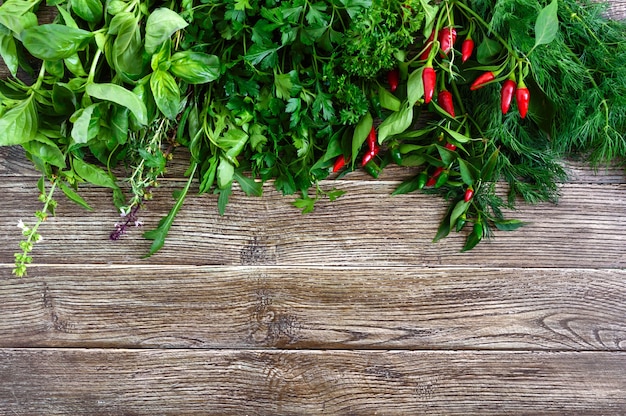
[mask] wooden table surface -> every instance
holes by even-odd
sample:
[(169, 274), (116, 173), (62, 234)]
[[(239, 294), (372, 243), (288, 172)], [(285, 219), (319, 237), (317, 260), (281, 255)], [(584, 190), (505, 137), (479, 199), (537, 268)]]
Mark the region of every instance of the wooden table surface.
[[(530, 223), (516, 232), (497, 232), (494, 239), (467, 253), (460, 253), (464, 235), (455, 235), (435, 244), (431, 242), (446, 205), (438, 198), (417, 193), (393, 197), (388, 195), (408, 172), (397, 168), (376, 181), (356, 172), (338, 181), (323, 181), (321, 187), (345, 189), (348, 193), (335, 202), (320, 202), (313, 214), (302, 215), (267, 184), (263, 198), (249, 198), (236, 190), (224, 217), (218, 216), (214, 195), (189, 197), (162, 251), (144, 260), (149, 245), (138, 228), (114, 243), (107, 238), (118, 218), (107, 189), (82, 187), (82, 194), (95, 210), (88, 212), (59, 196), (58, 214), (43, 225), (28, 277), (17, 279), (10, 272), (21, 235), (16, 222), (30, 220), (39, 206), (36, 189), (37, 174), (16, 147), (0, 149), (0, 415), (369, 415), (506, 414), (625, 415), (626, 409), (626, 177), (622, 170), (603, 170), (596, 174), (581, 164), (569, 163), (572, 179), (562, 186), (560, 203), (524, 206), (510, 215)], [(153, 228), (172, 203), (171, 192), (182, 185), (183, 154), (140, 215), (146, 229)], [(615, 3), (622, 16), (625, 3)]]

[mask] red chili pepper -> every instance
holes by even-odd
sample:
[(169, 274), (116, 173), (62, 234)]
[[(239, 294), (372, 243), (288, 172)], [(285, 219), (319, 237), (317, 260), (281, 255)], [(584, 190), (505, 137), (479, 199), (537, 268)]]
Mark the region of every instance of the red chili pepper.
[(491, 71), (487, 71), (478, 76), (472, 84), (470, 88), (473, 91), (480, 88), (484, 86), (491, 81), (495, 79), (495, 74)]
[(426, 186), (433, 186), (436, 184), (438, 176), (439, 177), (440, 176), (444, 169), (443, 167), (437, 167), (430, 178), (428, 180), (426, 183)]
[(439, 33), (439, 39), (441, 52), (445, 55), (451, 50), (456, 40), (457, 34), (455, 28), (451, 27), (447, 27), (442, 29)]
[(335, 161), (333, 168), (333, 172), (337, 172), (342, 169), (345, 165), (347, 161), (346, 161), (344, 156), (343, 155), (339, 155)]
[(390, 71), (389, 71), (387, 75), (388, 82), (390, 89), (391, 92), (395, 92), (398, 86), (399, 82), (399, 71), (398, 69), (394, 69)]
[(449, 150), (454, 151), (456, 150), (457, 146), (451, 143), (446, 143), (444, 147)]
[(374, 127), (372, 127), (369, 134), (368, 133), (367, 142), (369, 152), (373, 152), (374, 150), (377, 146), (376, 139), (376, 131)]
[(434, 39), (435, 31), (436, 30), (433, 30), (425, 44), (427, 46), (423, 53), (421, 54), (419, 59), (422, 60), (427, 60), (429, 57), (430, 53), (432, 49), (432, 43)]
[(463, 64), (465, 62), (472, 56), (475, 44), (474, 43), (473, 39), (468, 37), (469, 38), (466, 38), (462, 45), (462, 60)]
[(429, 103), (433, 97), (436, 84), (436, 73), (434, 69), (431, 64), (427, 64), (427, 66), (423, 68), (422, 78), (424, 86), (424, 99), (425, 103)]
[(438, 104), (449, 114), (454, 118), (455, 117), (455, 113), (452, 94), (448, 90), (443, 90), (438, 92)]
[(516, 99), (518, 108), (521, 118), (525, 118), (527, 114), (529, 106), (530, 94), (528, 89), (522, 80), (517, 86)]
[(514, 94), (517, 88), (516, 82), (511, 79), (507, 79), (503, 84), (501, 91), (501, 110), (503, 114), (507, 113), (510, 107), (512, 100)]
[(471, 188), (467, 188), (464, 195), (464, 202), (468, 202), (472, 199), (474, 194), (474, 190)]
[(377, 144), (375, 144), (373, 149), (369, 150), (363, 157), (362, 162), (362, 166), (364, 166), (368, 164), (374, 157), (378, 155), (380, 148)]

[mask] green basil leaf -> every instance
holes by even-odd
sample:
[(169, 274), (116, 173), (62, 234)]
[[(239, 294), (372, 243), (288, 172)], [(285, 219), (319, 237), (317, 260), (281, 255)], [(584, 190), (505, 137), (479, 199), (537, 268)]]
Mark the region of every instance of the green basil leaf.
[(62, 169), (66, 167), (65, 156), (53, 141), (38, 133), (34, 139), (26, 143), (22, 144), (23, 148), (29, 153), (34, 156), (37, 157), (47, 164), (58, 167)]
[(177, 31), (186, 27), (188, 24), (181, 16), (172, 10), (165, 8), (159, 8), (151, 13), (146, 22), (145, 47), (147, 53), (152, 54), (168, 39)]
[(102, 19), (103, 15), (103, 6), (100, 0), (72, 0), (71, 5), (73, 12), (82, 19), (90, 23), (97, 23)]
[(4, 146), (22, 144), (26, 143), (35, 138), (38, 128), (38, 116), (34, 99), (32, 95), (20, 102), (14, 107), (10, 109), (0, 117), (0, 146)]
[(79, 195), (71, 188), (61, 181), (56, 182), (60, 188), (67, 197), (72, 201), (76, 203), (89, 211), (93, 211), (93, 208)]
[(393, 94), (385, 88), (381, 86), (379, 88), (379, 94), (378, 94), (381, 107), (387, 109), (391, 111), (399, 111), (401, 107), (401, 101)]
[(100, 113), (98, 108), (98, 104), (93, 104), (87, 107), (82, 108), (75, 112), (70, 119), (73, 124), (71, 132), (71, 136), (75, 144), (84, 144), (96, 137), (100, 129), (99, 122), (99, 117)]
[(405, 102), (400, 111), (393, 113), (389, 116), (379, 125), (378, 132), (378, 142), (381, 144), (388, 138), (394, 135), (402, 133), (410, 127), (413, 121), (413, 105)]
[(44, 25), (32, 27), (23, 31), (21, 35), (22, 41), (27, 50), (34, 56), (39, 59), (52, 61), (65, 59), (70, 57), (80, 50), (84, 49), (93, 37), (93, 33), (80, 29), (73, 28), (59, 24), (48, 24)]
[(217, 56), (204, 53), (188, 51), (174, 53), (170, 60), (171, 65), (170, 70), (173, 74), (189, 84), (201, 84), (214, 81), (220, 76), (220, 64)]
[(6, 0), (0, 7), (0, 23), (11, 31), (17, 38), (21, 40), (21, 34), (24, 30), (37, 25), (38, 24), (37, 17), (32, 11), (34, 7), (41, 2), (38, 0), (31, 0), (27, 1), (21, 0)]
[(0, 55), (5, 64), (9, 70), (12, 76), (16, 77), (19, 64), (19, 58), (17, 55), (17, 50), (15, 40), (12, 34), (4, 34), (4, 33), (0, 35)]
[(115, 140), (119, 144), (125, 144), (128, 138), (129, 128), (129, 111), (127, 108), (116, 106), (112, 107), (112, 113), (110, 117), (110, 123), (111, 135)]
[(140, 98), (132, 92), (121, 86), (109, 83), (91, 83), (86, 86), (86, 93), (91, 97), (107, 101), (113, 102), (121, 106), (128, 108), (136, 118), (139, 123), (143, 125), (147, 125), (147, 111), (146, 107)]
[(551, 43), (556, 37), (559, 29), (558, 10), (558, 5), (557, 0), (552, 0), (552, 2), (541, 10), (537, 18), (535, 25), (535, 43), (534, 47), (545, 44)]
[(77, 53), (65, 59), (64, 60), (65, 65), (71, 73), (77, 77), (86, 77), (87, 75), (80, 60), (80, 58)]
[(373, 118), (368, 111), (359, 121), (355, 127), (352, 139), (351, 156), (352, 162), (352, 166), (354, 166), (356, 157), (361, 147), (366, 140), (372, 128), (373, 124)]
[(77, 98), (74, 92), (69, 88), (67, 84), (58, 82), (53, 85), (52, 94), (52, 103), (54, 110), (57, 114), (68, 115), (76, 112)]
[(113, 178), (101, 168), (86, 162), (81, 159), (75, 157), (72, 162), (72, 166), (77, 175), (86, 181), (94, 185), (113, 189), (117, 189), (118, 187)]
[(170, 119), (174, 119), (180, 110), (180, 104), (181, 100), (180, 95), (180, 91), (175, 79), (167, 72), (158, 70), (160, 71), (153, 72), (150, 78), (150, 86), (157, 106), (163, 115)]

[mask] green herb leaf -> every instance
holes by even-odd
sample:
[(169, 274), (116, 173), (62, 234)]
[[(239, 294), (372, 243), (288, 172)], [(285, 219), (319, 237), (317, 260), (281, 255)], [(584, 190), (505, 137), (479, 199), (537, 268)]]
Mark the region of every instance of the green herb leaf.
[(113, 178), (101, 168), (86, 162), (81, 159), (74, 157), (72, 160), (72, 166), (77, 175), (86, 181), (94, 185), (113, 189), (117, 189), (118, 187)]
[(170, 70), (174, 75), (180, 78), (184, 81), (191, 84), (200, 84), (207, 83), (217, 80), (220, 74), (220, 62), (217, 56), (199, 52), (185, 51), (174, 53), (170, 60), (171, 65)]
[(0, 146), (16, 145), (26, 143), (34, 139), (38, 129), (38, 114), (36, 109), (35, 102), (32, 95), (20, 102), (14, 107), (10, 109), (0, 117)]
[(399, 111), (401, 107), (401, 101), (394, 95), (389, 91), (381, 86), (380, 86), (378, 91), (379, 95), (379, 99), (381, 107), (387, 109), (391, 111)]
[(139, 97), (132, 92), (121, 86), (109, 83), (89, 83), (86, 87), (86, 93), (91, 97), (107, 101), (113, 102), (130, 110), (140, 124), (145, 125), (148, 123), (147, 116), (147, 111), (146, 107)]
[(246, 195), (259, 197), (262, 196), (263, 190), (263, 185), (261, 181), (256, 181), (252, 178), (246, 177), (241, 171), (237, 170), (234, 173), (234, 180), (238, 182), (242, 190)]
[(8, 33), (0, 33), (0, 55), (5, 64), (10, 71), (11, 75), (16, 76), (19, 64), (19, 59), (17, 55), (17, 52), (15, 40), (12, 34)]
[(405, 102), (400, 111), (393, 113), (384, 120), (378, 127), (378, 142), (381, 144), (388, 138), (394, 135), (402, 133), (410, 127), (413, 121), (413, 105)]
[(53, 61), (61, 60), (70, 57), (80, 50), (86, 47), (93, 37), (93, 33), (80, 29), (73, 28), (59, 24), (47, 24), (44, 25), (32, 27), (23, 31), (21, 35), (22, 41), (24, 45), (31, 54), (37, 58), (44, 60)]
[(82, 19), (88, 22), (93, 23), (97, 23), (102, 19), (103, 15), (103, 6), (100, 0), (72, 0), (71, 5), (73, 12)]
[(164, 116), (170, 119), (174, 119), (180, 110), (181, 97), (180, 99), (180, 91), (175, 79), (166, 71), (159, 70), (154, 72), (153, 72), (150, 78), (150, 86), (157, 106)]
[(22, 144), (24, 149), (33, 156), (37, 157), (46, 163), (63, 169), (66, 167), (65, 156), (58, 146), (51, 140), (40, 134), (37, 134), (33, 140)]
[(148, 253), (145, 257), (149, 257), (154, 254), (162, 248), (165, 242), (166, 237), (172, 225), (175, 218), (182, 206), (187, 195), (195, 174), (197, 167), (197, 163), (194, 163), (191, 168), (191, 172), (188, 180), (182, 191), (178, 193), (175, 204), (170, 211), (167, 216), (161, 219), (156, 229), (145, 232), (143, 235), (145, 239), (153, 240), (153, 242)]
[(77, 204), (82, 207), (90, 211), (93, 211), (93, 208), (77, 193), (63, 182), (59, 180), (57, 183), (60, 188), (63, 192), (69, 199)]
[(551, 43), (556, 37), (559, 29), (558, 10), (558, 4), (557, 0), (552, 0), (552, 2), (541, 10), (537, 18), (535, 25), (535, 47), (545, 44)]
[(171, 38), (171, 37), (175, 32), (188, 26), (188, 23), (176, 12), (167, 8), (158, 8), (151, 13), (146, 22), (145, 47), (146, 53), (153, 54), (160, 47), (162, 43)]
[(494, 221), (494, 223), (497, 229), (503, 231), (510, 231), (515, 230), (525, 225), (526, 225), (526, 223), (516, 219), (511, 219), (507, 220), (500, 220)]

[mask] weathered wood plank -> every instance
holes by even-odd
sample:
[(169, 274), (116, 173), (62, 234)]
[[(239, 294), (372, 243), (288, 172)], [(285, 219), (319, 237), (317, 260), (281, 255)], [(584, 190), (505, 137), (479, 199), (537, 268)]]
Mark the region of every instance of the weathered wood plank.
[[(96, 211), (88, 212), (67, 201), (60, 204), (57, 217), (50, 219), (41, 230), (45, 239), (35, 247), (35, 261), (40, 264), (83, 264), (106, 263), (207, 265), (273, 264), (286, 265), (438, 265), (512, 267), (587, 267), (618, 268), (626, 266), (626, 185), (567, 184), (563, 186), (563, 196), (559, 205), (544, 204), (524, 207), (513, 216), (528, 222), (527, 226), (514, 232), (496, 232), (496, 238), (467, 253), (459, 253), (464, 241), (464, 233), (456, 234), (434, 245), (431, 241), (446, 206), (441, 199), (418, 193), (394, 197), (388, 196), (398, 182), (344, 181), (341, 185), (348, 193), (333, 203), (321, 201), (313, 214), (303, 215), (267, 185), (264, 198), (247, 197), (239, 192), (234, 193), (224, 218), (217, 215), (215, 195), (189, 198), (174, 224), (164, 249), (148, 260), (140, 259), (148, 251), (149, 243), (141, 238), (141, 230), (133, 230), (120, 241), (112, 242), (108, 237), (119, 217), (112, 206), (108, 190), (85, 188), (83, 194)], [(35, 180), (15, 179), (0, 183), (0, 209), (5, 219), (0, 224), (0, 263), (10, 263), (21, 236), (16, 226), (18, 219), (27, 220), (40, 205), (33, 191)], [(168, 183), (155, 190), (155, 197), (140, 214), (146, 229), (152, 228), (169, 209), (172, 191), (182, 184)], [(332, 182), (324, 182), (325, 187), (338, 186)]]
[(217, 348), (256, 348), (260, 347), (342, 349), (443, 349), (626, 350), (626, 271), (527, 269), (478, 269), (255, 267), (72, 267), (33, 267), (30, 279), (11, 279), (7, 267), (0, 270), (0, 347)]
[(192, 415), (196, 414), (243, 415), (295, 414), (372, 415), (444, 414), (449, 415), (481, 414), (485, 415), (552, 414), (616, 415), (626, 413), (626, 353), (534, 353), (522, 352), (492, 353), (465, 351), (448, 352), (430, 351), (415, 352), (319, 351), (236, 351), (214, 350), (195, 351), (161, 350), (59, 350), (0, 349), (0, 413), (5, 414), (88, 415)]

